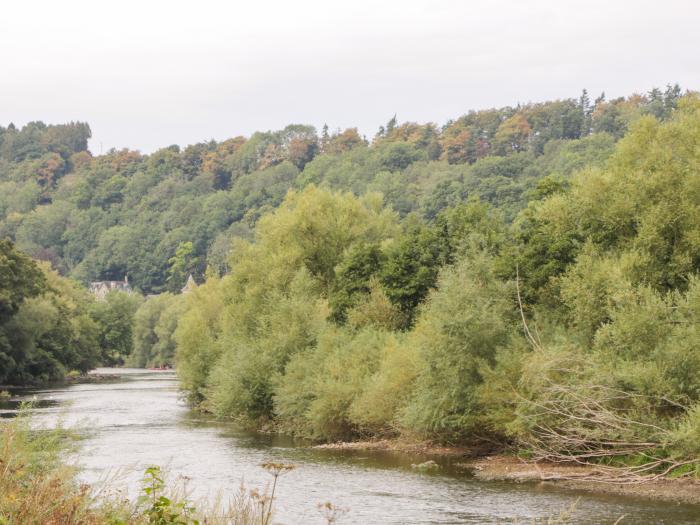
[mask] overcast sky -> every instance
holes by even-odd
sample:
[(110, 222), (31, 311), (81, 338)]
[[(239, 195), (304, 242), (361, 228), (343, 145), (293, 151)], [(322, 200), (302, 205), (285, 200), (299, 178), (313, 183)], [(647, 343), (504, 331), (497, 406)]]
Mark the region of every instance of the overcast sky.
[(283, 127), (289, 123), (306, 123), (334, 128), (357, 127), (369, 137), (396, 112), (399, 120), (444, 122), (473, 109), (578, 96), (585, 86), (594, 98), (603, 90), (610, 96), (625, 95), (678, 81), (683, 88), (700, 89), (700, 3), (693, 0), (608, 0), (604, 1), (552, 0), (397, 0), (279, 0), (214, 1), (96, 0), (16, 0), (3, 2), (0, 23), (0, 123), (89, 121), (93, 132), (91, 150), (127, 147), (147, 152), (175, 143), (181, 145)]

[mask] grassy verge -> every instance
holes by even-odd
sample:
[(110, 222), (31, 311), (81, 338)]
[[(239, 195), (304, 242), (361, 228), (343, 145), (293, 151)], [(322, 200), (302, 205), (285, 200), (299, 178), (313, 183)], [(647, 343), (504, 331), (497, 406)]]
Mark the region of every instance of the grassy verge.
[[(170, 484), (158, 466), (149, 467), (144, 473), (140, 496), (134, 500), (130, 500), (113, 491), (101, 490), (78, 482), (76, 468), (66, 464), (61, 458), (75, 445), (75, 436), (64, 429), (32, 431), (26, 411), (8, 422), (0, 422), (0, 525), (65, 525), (69, 524), (92, 525), (197, 525), (202, 524), (271, 525), (274, 513), (274, 491), (249, 491), (242, 487), (225, 502), (197, 506), (190, 501), (182, 487)], [(293, 466), (270, 463), (262, 465), (273, 477), (273, 488), (277, 485), (278, 478)]]

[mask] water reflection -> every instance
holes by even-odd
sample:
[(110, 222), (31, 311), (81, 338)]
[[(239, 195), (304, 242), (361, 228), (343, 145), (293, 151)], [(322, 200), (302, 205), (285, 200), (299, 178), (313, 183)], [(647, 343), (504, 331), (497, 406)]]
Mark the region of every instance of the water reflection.
[[(518, 519), (526, 521), (566, 509), (580, 496), (576, 523), (612, 523), (623, 514), (627, 516), (622, 523), (697, 523), (700, 513), (696, 507), (655, 503), (611, 496), (593, 496), (562, 491), (538, 485), (477, 481), (447, 461), (439, 461), (442, 467), (436, 472), (417, 472), (410, 465), (424, 461), (426, 457), (386, 452), (323, 450), (308, 448), (301, 442), (277, 436), (251, 434), (189, 410), (180, 400), (174, 375), (169, 372), (148, 372), (141, 370), (120, 370), (123, 379), (118, 383), (78, 385), (35, 392), (37, 425), (50, 426), (63, 419), (64, 424), (81, 426), (89, 431), (78, 460), (83, 468), (83, 478), (90, 483), (110, 478), (134, 491), (143, 468), (151, 464), (165, 465), (173, 476), (185, 475), (192, 479), (188, 485), (196, 497), (212, 497), (218, 493), (233, 494), (243, 481), (249, 486), (263, 487), (271, 479), (258, 465), (269, 460), (297, 464), (297, 468), (282, 479), (279, 491), (277, 522), (289, 524), (322, 523), (315, 504), (328, 501), (349, 509), (342, 522), (368, 524), (403, 524), (502, 523)], [(13, 405), (2, 409), (11, 413), (17, 408), (17, 400), (12, 400)]]

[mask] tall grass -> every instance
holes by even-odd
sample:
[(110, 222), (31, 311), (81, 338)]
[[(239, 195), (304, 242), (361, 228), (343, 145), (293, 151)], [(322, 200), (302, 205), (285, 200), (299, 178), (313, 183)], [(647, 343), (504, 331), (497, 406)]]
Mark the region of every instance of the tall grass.
[(76, 482), (75, 470), (61, 461), (61, 455), (73, 442), (66, 430), (35, 431), (30, 428), (29, 418), (24, 411), (16, 418), (0, 425), (0, 525), (100, 524), (105, 523), (117, 523), (120, 518), (127, 518), (124, 506), (111, 504), (97, 505), (89, 487)]
[[(98, 490), (77, 480), (77, 469), (61, 460), (75, 445), (75, 435), (65, 429), (35, 430), (31, 427), (27, 409), (14, 419), (0, 423), (0, 525), (242, 525), (271, 525), (274, 512), (274, 493), (253, 490), (249, 491), (243, 486), (225, 501), (221, 499), (213, 503), (195, 504), (189, 500), (183, 485), (169, 483), (159, 467), (151, 466), (145, 470), (140, 496), (133, 501), (121, 495), (118, 491)], [(279, 474), (271, 463), (263, 466), (273, 475), (275, 485)], [(284, 465), (282, 470), (289, 470), (290, 466)]]

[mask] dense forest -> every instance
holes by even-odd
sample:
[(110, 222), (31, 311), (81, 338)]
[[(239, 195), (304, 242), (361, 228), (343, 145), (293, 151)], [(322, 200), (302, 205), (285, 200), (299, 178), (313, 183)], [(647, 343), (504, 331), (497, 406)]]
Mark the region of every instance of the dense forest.
[[(280, 131), (180, 148), (173, 146), (148, 155), (124, 150), (93, 157), (86, 149), (90, 131), (85, 123), (0, 128), (0, 236), (7, 237), (0, 262), (0, 358), (17, 363), (14, 322), (30, 327), (40, 308), (55, 308), (57, 318), (71, 327), (65, 348), (86, 348), (72, 356), (36, 341), (26, 355), (52, 356), (66, 369), (86, 370), (96, 362), (126, 362), (140, 367), (174, 362), (190, 403), (225, 418), (321, 440), (400, 435), (454, 443), (515, 444), (532, 457), (631, 465), (633, 475), (676, 469), (697, 470), (700, 453), (700, 276), (700, 98), (673, 87), (614, 100), (581, 98), (471, 112), (444, 125), (389, 122), (369, 141), (354, 129), (332, 132), (294, 124)], [(94, 301), (62, 274), (80, 282), (128, 277), (143, 295), (109, 294), (107, 301)], [(186, 294), (178, 293), (191, 273), (200, 285)], [(13, 374), (32, 374), (28, 363)]]
[(191, 271), (200, 282), (208, 266), (220, 273), (228, 271), (228, 252), (233, 238), (250, 238), (259, 217), (278, 207), (290, 189), (300, 190), (312, 183), (320, 187), (362, 195), (380, 191), (386, 204), (402, 217), (412, 216), (431, 223), (441, 211), (474, 197), (499, 208), (508, 222), (515, 218), (542, 177), (564, 178), (585, 165), (601, 165), (630, 124), (644, 114), (666, 119), (682, 94), (676, 85), (665, 90), (606, 101), (603, 94), (592, 102), (585, 91), (580, 98), (471, 112), (440, 127), (434, 124), (398, 123), (394, 117), (369, 141), (353, 129), (331, 132), (325, 127), (319, 136), (312, 126), (291, 125), (280, 131), (254, 133), (250, 138), (238, 137), (220, 142), (211, 141), (182, 148), (170, 146), (147, 156), (127, 149), (93, 157), (86, 148), (91, 132), (88, 124), (46, 125), (37, 121), (18, 129), (14, 126), (0, 127), (0, 238), (11, 238), (20, 250), (37, 259), (50, 261), (55, 270), (83, 282), (128, 278), (144, 294), (179, 291)]

